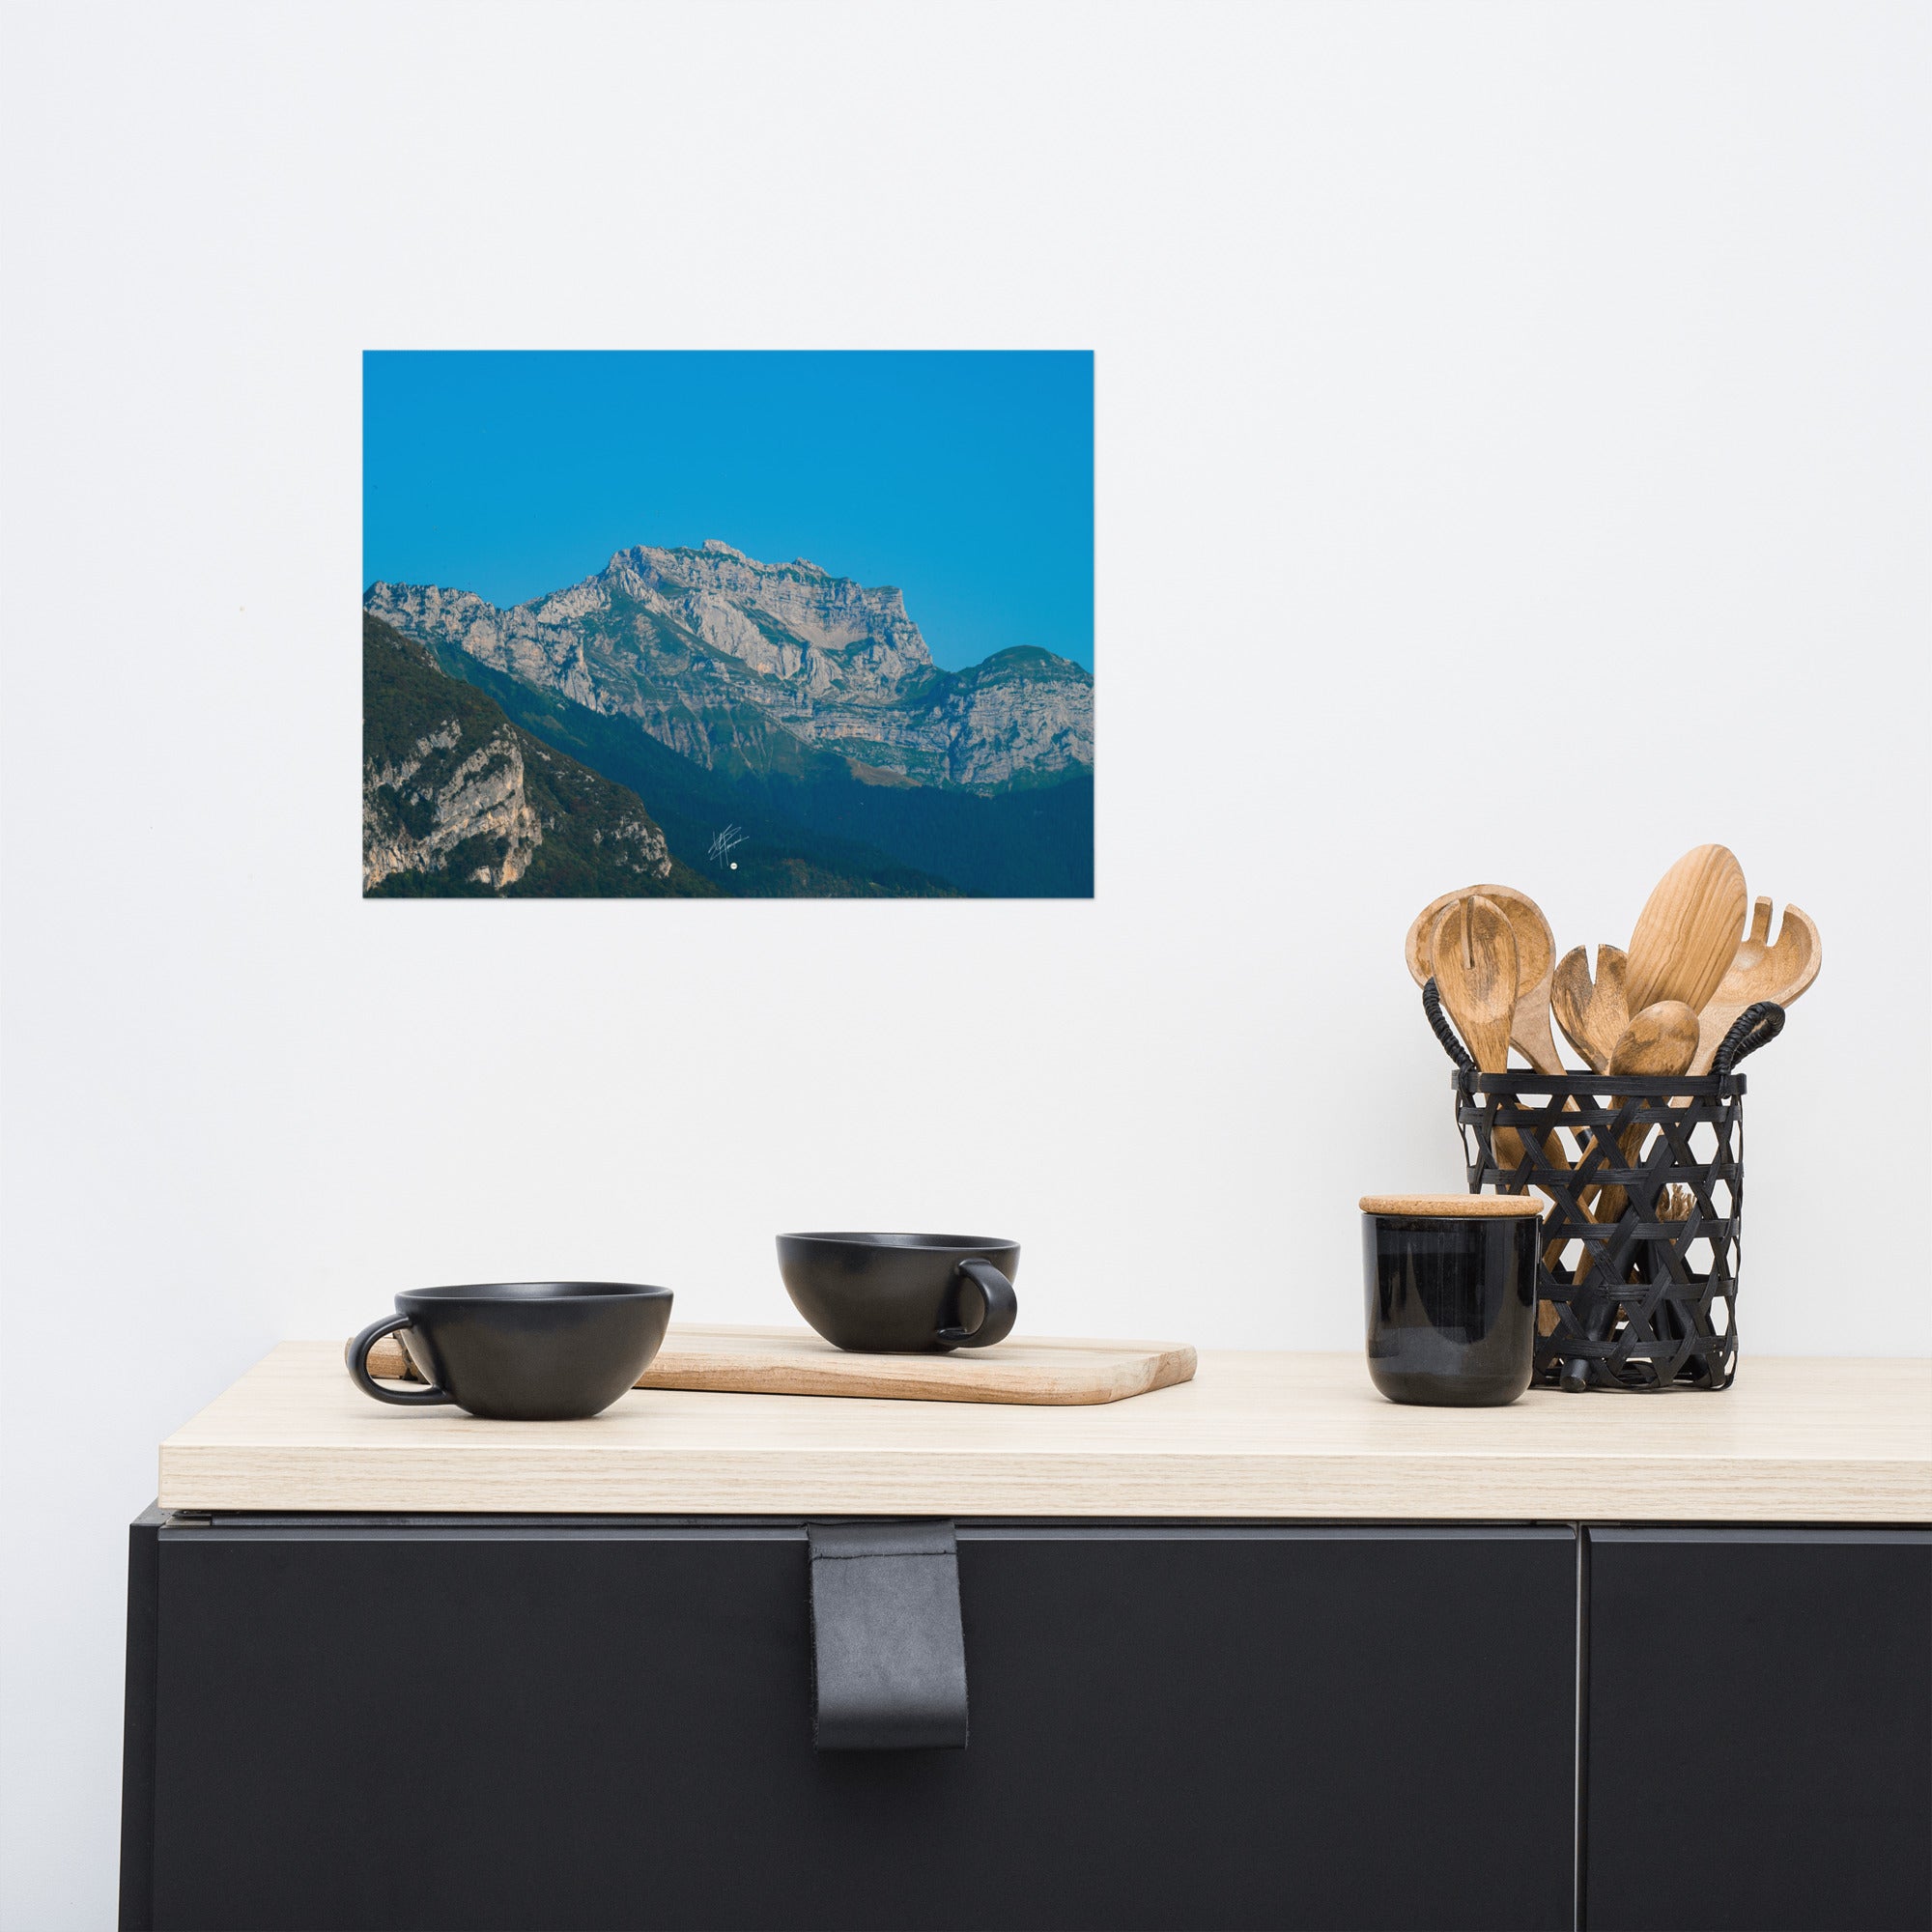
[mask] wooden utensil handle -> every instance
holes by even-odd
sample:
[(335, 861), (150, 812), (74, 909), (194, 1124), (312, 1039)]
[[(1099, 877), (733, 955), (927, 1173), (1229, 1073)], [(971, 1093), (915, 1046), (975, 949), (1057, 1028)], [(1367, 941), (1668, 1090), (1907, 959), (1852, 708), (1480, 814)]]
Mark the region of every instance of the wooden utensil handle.
[(393, 1333), (380, 1338), (371, 1345), (365, 1357), (368, 1374), (381, 1379), (421, 1381), (422, 1378), (400, 1341)]

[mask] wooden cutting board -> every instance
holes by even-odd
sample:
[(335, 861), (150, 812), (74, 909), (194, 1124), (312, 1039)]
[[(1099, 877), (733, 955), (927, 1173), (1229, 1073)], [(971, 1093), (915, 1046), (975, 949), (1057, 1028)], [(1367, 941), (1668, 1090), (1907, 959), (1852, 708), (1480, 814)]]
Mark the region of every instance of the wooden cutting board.
[[(983, 1351), (908, 1355), (847, 1353), (804, 1328), (671, 1325), (656, 1357), (636, 1386), (647, 1388), (1060, 1406), (1107, 1404), (1193, 1378), (1197, 1351), (1185, 1344), (1045, 1338), (1005, 1342)], [(377, 1378), (399, 1379), (412, 1375), (399, 1340), (390, 1335), (371, 1348), (368, 1367)]]

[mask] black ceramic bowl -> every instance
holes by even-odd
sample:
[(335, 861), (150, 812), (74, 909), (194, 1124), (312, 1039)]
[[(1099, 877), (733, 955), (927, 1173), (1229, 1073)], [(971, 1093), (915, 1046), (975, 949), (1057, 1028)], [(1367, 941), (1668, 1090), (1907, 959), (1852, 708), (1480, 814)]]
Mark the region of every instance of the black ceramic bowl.
[[(453, 1404), (480, 1417), (518, 1420), (579, 1419), (598, 1414), (633, 1385), (657, 1353), (668, 1325), (673, 1297), (669, 1289), (628, 1284), (550, 1282), (434, 1287), (396, 1295), (397, 1315), (370, 1324), (348, 1347), (349, 1372), (367, 1395), (401, 1406)], [(399, 1331), (404, 1347), (430, 1386), (421, 1392), (385, 1389), (367, 1375), (366, 1355), (373, 1341)]]
[(926, 1234), (803, 1233), (777, 1236), (780, 1272), (795, 1308), (819, 1334), (842, 1350), (872, 1352), (947, 1352), (955, 1347), (988, 1347), (1009, 1334), (1018, 1310), (1010, 1280), (1017, 1270), (1019, 1245), (997, 1238)]

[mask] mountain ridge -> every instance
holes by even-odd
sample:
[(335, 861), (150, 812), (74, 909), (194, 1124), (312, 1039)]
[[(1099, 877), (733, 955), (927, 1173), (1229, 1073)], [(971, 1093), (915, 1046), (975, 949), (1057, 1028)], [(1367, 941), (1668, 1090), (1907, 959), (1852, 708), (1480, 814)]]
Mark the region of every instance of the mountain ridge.
[(363, 888), (365, 895), (493, 895), (650, 896), (717, 891), (672, 859), (661, 829), (635, 793), (549, 748), (514, 724), (483, 692), (447, 676), (427, 647), (364, 613)]
[(364, 591), (364, 609), (418, 640), (458, 648), (478, 662), (595, 711), (632, 718), (653, 739), (708, 769), (757, 776), (807, 771), (815, 758), (835, 757), (857, 778), (988, 793), (1092, 773), (1093, 674), (1038, 646), (1012, 646), (957, 672), (939, 669), (897, 586), (865, 586), (802, 558), (771, 565), (715, 537), (697, 548), (630, 545), (582, 582), (504, 609), (462, 588), (375, 581)]
[[(656, 770), (637, 770), (652, 799), (627, 781), (638, 759), (583, 759), (584, 746), (543, 712), (547, 702), (593, 723), (604, 722), (452, 653), (472, 676), (364, 611), (363, 885), (368, 897), (951, 896), (958, 887), (837, 828), (825, 833), (767, 812), (726, 851), (707, 850), (735, 799), (728, 794), (703, 800), (704, 822), (694, 821), (673, 788), (660, 785), (667, 766), (705, 776), (659, 748)], [(629, 741), (639, 748), (651, 742), (632, 731)]]

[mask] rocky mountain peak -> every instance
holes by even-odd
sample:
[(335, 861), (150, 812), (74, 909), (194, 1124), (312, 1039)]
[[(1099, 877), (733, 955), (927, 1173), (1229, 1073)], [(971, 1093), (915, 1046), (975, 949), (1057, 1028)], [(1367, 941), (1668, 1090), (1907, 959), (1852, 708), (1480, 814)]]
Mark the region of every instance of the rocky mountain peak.
[(639, 545), (618, 552), (596, 577), (503, 611), (468, 593), (422, 585), (372, 584), (364, 608), (405, 633), (457, 648), (496, 669), (605, 715), (629, 715), (664, 746), (706, 768), (783, 769), (810, 749), (882, 780), (987, 789), (1072, 773), (1093, 764), (1092, 675), (1079, 666), (1030, 646), (1010, 649), (959, 672), (940, 672), (899, 589), (834, 576), (805, 559), (767, 564), (714, 537), (696, 549)]
[(859, 653), (872, 661), (872, 676), (893, 684), (931, 671), (932, 657), (896, 586), (867, 587), (802, 561), (766, 564), (715, 538), (698, 549), (636, 546), (616, 554), (599, 577), (545, 601), (543, 614), (574, 608), (560, 603), (593, 589), (680, 624), (715, 647), (788, 677), (803, 672), (812, 682), (808, 661), (813, 652)]

